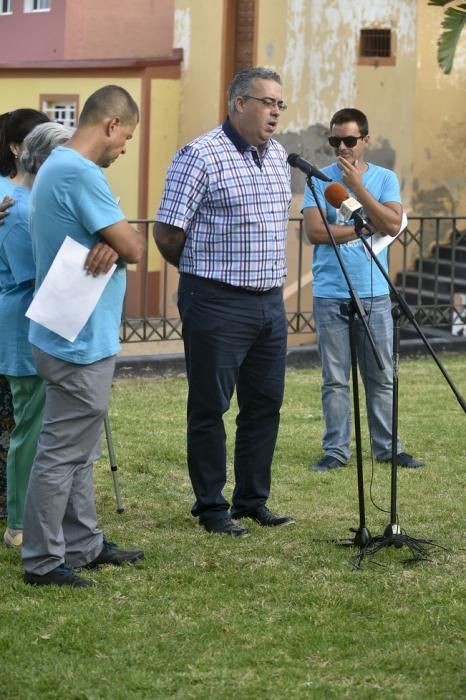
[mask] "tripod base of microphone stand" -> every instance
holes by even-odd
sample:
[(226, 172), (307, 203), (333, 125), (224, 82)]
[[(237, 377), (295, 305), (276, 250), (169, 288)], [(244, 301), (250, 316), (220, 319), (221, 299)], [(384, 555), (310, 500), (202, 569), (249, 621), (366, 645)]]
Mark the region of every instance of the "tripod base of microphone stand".
[(369, 531), (364, 525), (364, 527), (360, 527), (356, 528), (350, 528), (351, 532), (356, 533), (353, 539), (339, 541), (339, 545), (347, 547), (355, 547), (366, 548), (374, 541)]
[(360, 527), (355, 531), (355, 535), (353, 545), (362, 548), (368, 547), (372, 543), (373, 539), (369, 531), (366, 527)]
[[(397, 524), (389, 523), (384, 530), (383, 537), (389, 539), (391, 538), (395, 540), (400, 536), (402, 536), (402, 532), (401, 527)], [(395, 546), (400, 547), (403, 545), (398, 543), (397, 545), (395, 541)]]
[(384, 534), (374, 537), (368, 545), (361, 547), (360, 551), (355, 562), (355, 568), (360, 568), (362, 562), (365, 556), (372, 556), (382, 549), (392, 547), (399, 549), (406, 546), (410, 551), (413, 556), (402, 561), (403, 564), (412, 564), (421, 561), (431, 561), (429, 547), (440, 547), (430, 539), (422, 538), (415, 538), (403, 533), (399, 525), (391, 523), (389, 523), (385, 529)]

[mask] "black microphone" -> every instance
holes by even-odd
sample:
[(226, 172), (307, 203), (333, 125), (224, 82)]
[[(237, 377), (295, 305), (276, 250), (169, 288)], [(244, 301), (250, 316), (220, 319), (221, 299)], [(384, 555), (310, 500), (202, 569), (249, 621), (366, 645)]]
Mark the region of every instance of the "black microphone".
[(308, 176), (312, 176), (317, 178), (325, 182), (332, 182), (332, 180), (322, 172), (316, 168), (310, 163), (297, 154), (293, 153), (288, 156), (287, 162), (290, 166), (295, 167), (299, 169)]

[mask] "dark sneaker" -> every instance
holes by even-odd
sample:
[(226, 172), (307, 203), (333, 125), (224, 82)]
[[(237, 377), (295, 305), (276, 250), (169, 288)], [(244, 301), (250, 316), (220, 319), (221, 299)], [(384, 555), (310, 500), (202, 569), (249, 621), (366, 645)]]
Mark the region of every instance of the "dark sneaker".
[(51, 585), (77, 587), (78, 588), (94, 587), (96, 585), (94, 581), (84, 579), (79, 576), (71, 569), (64, 564), (62, 564), (44, 575), (39, 575), (24, 571), (24, 581), (29, 584), (35, 586)]
[[(408, 468), (419, 468), (425, 466), (425, 461), (415, 459), (412, 455), (404, 452), (397, 453), (397, 465), (401, 467)], [(378, 460), (384, 462), (391, 463), (391, 458), (386, 460)]]
[(127, 550), (119, 549), (117, 545), (104, 539), (103, 543), (103, 547), (99, 555), (92, 561), (79, 568), (86, 569), (94, 569), (102, 565), (107, 565), (120, 566), (126, 564), (131, 564), (144, 559), (144, 552), (141, 550)]
[(249, 536), (249, 531), (233, 521), (230, 517), (226, 519), (223, 519), (212, 522), (200, 522), (200, 524), (207, 532), (212, 533), (226, 535), (238, 538), (243, 538)]
[(259, 508), (236, 517), (241, 518), (249, 518), (264, 527), (276, 527), (294, 524), (295, 522), (293, 518), (289, 516), (281, 516), (273, 513), (265, 506), (260, 506)]
[(311, 471), (320, 472), (325, 472), (333, 469), (343, 467), (347, 465), (331, 455), (325, 455), (309, 468)]

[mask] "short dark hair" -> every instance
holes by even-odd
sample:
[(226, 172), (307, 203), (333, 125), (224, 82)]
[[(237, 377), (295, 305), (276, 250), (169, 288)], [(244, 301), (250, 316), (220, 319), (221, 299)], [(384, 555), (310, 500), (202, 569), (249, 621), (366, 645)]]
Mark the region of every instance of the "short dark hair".
[(248, 93), (250, 89), (252, 81), (259, 79), (274, 81), (280, 85), (282, 84), (280, 75), (274, 71), (261, 67), (255, 67), (242, 70), (235, 74), (228, 88), (228, 108), (229, 114), (235, 113), (235, 104), (237, 96), (242, 96)]
[(37, 110), (28, 108), (21, 108), (11, 112), (7, 112), (0, 116), (0, 175), (7, 177), (15, 177), (17, 173), (16, 161), (15, 157), (10, 148), (10, 143), (22, 144), (26, 136), (38, 125), (50, 121), (46, 114)]
[(360, 110), (353, 108), (345, 108), (336, 112), (332, 117), (330, 121), (330, 131), (334, 125), (341, 125), (352, 121), (357, 123), (361, 136), (367, 136), (369, 132), (369, 127), (366, 115)]
[(115, 85), (108, 85), (99, 89), (89, 96), (84, 105), (79, 120), (79, 127), (93, 125), (108, 117), (119, 117), (122, 123), (127, 124), (135, 119), (139, 122), (139, 109), (136, 103), (130, 94), (122, 87)]

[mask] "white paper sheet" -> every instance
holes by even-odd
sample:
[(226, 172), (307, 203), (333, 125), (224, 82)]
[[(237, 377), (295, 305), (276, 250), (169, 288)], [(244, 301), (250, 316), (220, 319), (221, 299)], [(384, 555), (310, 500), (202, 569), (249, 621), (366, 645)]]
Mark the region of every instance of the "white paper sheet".
[[(402, 219), (400, 229), (396, 236), (384, 235), (376, 233), (366, 239), (374, 254), (377, 256), (387, 247), (395, 241), (396, 239), (407, 226), (408, 222), (407, 216), (404, 210), (402, 214)], [(369, 258), (371, 256), (365, 247), (364, 247), (366, 253)]]
[(50, 268), (26, 313), (27, 317), (73, 343), (88, 320), (117, 265), (112, 266), (108, 273), (94, 276), (86, 272), (84, 265), (89, 249), (67, 236), (59, 250)]

